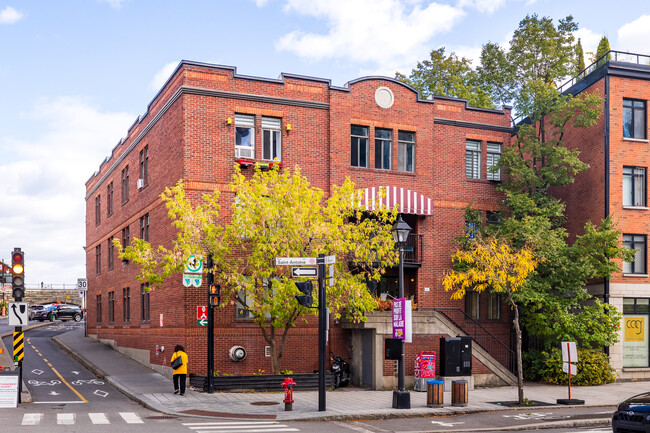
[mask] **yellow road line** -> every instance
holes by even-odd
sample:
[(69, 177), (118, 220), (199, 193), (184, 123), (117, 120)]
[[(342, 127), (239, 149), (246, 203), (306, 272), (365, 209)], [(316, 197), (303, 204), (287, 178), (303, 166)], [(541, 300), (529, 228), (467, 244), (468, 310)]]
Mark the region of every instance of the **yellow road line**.
[(68, 386), (84, 403), (88, 403), (88, 401), (75, 389), (62, 377), (56, 369), (52, 367), (52, 369), (55, 373), (61, 380), (64, 384)]

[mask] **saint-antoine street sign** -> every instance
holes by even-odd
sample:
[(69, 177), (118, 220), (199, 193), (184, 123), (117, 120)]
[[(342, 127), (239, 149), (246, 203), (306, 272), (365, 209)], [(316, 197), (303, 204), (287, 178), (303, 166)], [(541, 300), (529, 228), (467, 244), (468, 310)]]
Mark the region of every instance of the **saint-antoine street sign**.
[(318, 262), (319, 258), (313, 257), (276, 257), (276, 266), (289, 265), (307, 265), (328, 264), (332, 264), (336, 262), (336, 257), (333, 255), (323, 257), (322, 260), (324, 261)]

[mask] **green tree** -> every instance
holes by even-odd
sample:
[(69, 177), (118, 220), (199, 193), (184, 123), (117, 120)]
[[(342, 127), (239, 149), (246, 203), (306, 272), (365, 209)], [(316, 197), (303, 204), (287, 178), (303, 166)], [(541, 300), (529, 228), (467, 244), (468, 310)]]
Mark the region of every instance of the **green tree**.
[(610, 50), (608, 39), (606, 36), (603, 36), (600, 41), (598, 45), (594, 60), (592, 61), (597, 61), (601, 64), (607, 62), (612, 56), (608, 54)]
[(443, 286), (446, 291), (454, 291), (451, 299), (463, 299), (467, 290), (482, 292), (487, 290), (491, 292), (504, 295), (513, 312), (513, 326), (515, 330), (515, 347), (517, 371), (518, 397), (519, 404), (524, 404), (523, 372), (522, 359), (522, 332), (520, 326), (519, 303), (515, 300), (515, 295), (525, 283), (527, 279), (537, 266), (533, 253), (527, 248), (513, 249), (505, 242), (495, 237), (484, 238), (479, 232), (467, 246), (456, 251), (452, 257), (454, 268), (447, 271), (443, 280)]
[(575, 69), (573, 75), (576, 76), (582, 72), (585, 68), (584, 53), (583, 48), (581, 44), (581, 40), (579, 38), (576, 45), (576, 62)]
[(464, 57), (460, 58), (453, 52), (447, 56), (444, 47), (431, 51), (429, 59), (419, 62), (408, 77), (401, 73), (397, 72), (395, 78), (409, 85), (418, 91), (423, 98), (433, 95), (456, 97), (468, 100), (470, 106), (485, 108), (495, 108), (489, 96), (483, 89), (479, 80), (479, 76), (471, 66), (471, 60)]
[[(288, 169), (263, 171), (257, 165), (253, 176), (244, 176), (236, 165), (231, 190), (235, 195), (230, 222), (224, 226), (218, 225), (218, 192), (204, 197), (204, 202), (193, 207), (180, 184), (165, 192), (162, 197), (170, 211), (169, 215), (179, 232), (172, 249), (159, 247), (155, 250), (146, 242), (136, 239), (120, 256), (140, 264), (140, 279), (158, 283), (181, 270), (184, 257), (191, 252), (212, 253), (215, 258), (214, 270), (225, 297), (244, 306), (250, 313), (270, 348), (272, 373), (279, 374), (281, 370), (281, 359), (288, 333), (298, 319), (314, 311), (300, 305), (294, 297), (299, 293), (292, 278), (290, 266), (276, 266), (274, 257), (289, 257), (316, 256), (321, 253), (336, 256), (334, 279), (336, 283), (327, 287), (327, 306), (336, 318), (344, 312), (353, 321), (365, 320), (364, 313), (376, 309), (377, 302), (367, 290), (367, 281), (379, 280), (386, 267), (391, 267), (397, 259), (390, 229), (396, 215), (396, 210), (381, 209), (368, 214), (359, 209), (362, 190), (355, 190), (353, 182), (348, 179), (339, 187), (334, 187), (328, 199), (321, 189), (312, 187), (297, 167), (292, 174)], [(314, 300), (317, 305), (318, 286), (314, 285)]]

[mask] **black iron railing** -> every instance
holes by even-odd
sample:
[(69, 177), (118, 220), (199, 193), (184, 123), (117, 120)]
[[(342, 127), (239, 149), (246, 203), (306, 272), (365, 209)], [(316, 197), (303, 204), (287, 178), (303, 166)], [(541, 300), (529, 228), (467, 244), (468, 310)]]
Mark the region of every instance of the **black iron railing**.
[(609, 61), (615, 61), (643, 65), (650, 65), (650, 56), (641, 54), (632, 53), (610, 50), (591, 64), (578, 74), (560, 86), (559, 89), (561, 93), (563, 92), (584, 78), (592, 72)]
[(514, 351), (490, 332), (474, 319), (461, 309), (452, 307), (435, 307), (425, 308), (417, 306), (419, 311), (428, 310), (432, 310), (441, 314), (463, 331), (466, 334), (472, 337), (474, 341), (490, 354), (494, 358), (511, 372), (516, 374), (516, 359)]
[(421, 264), (423, 255), (423, 247), (422, 245), (423, 235), (417, 234), (409, 234), (407, 240), (405, 247), (404, 254), (404, 263), (414, 263)]

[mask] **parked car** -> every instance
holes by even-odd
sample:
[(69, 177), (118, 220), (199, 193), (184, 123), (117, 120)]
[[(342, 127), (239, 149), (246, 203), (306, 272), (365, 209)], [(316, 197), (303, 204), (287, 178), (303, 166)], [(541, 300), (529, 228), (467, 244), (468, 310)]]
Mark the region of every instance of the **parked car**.
[(47, 307), (43, 305), (30, 305), (28, 308), (28, 316), (29, 320), (35, 320), (35, 319), (37, 312), (44, 310)]
[(650, 392), (646, 392), (632, 397), (619, 404), (612, 418), (612, 428), (614, 433), (623, 432), (650, 432)]
[(47, 320), (51, 321), (56, 320), (60, 320), (64, 322), (68, 320), (73, 320), (77, 322), (81, 321), (83, 317), (83, 311), (80, 306), (72, 304), (53, 304), (48, 307), (35, 313), (35, 320), (43, 321)]

